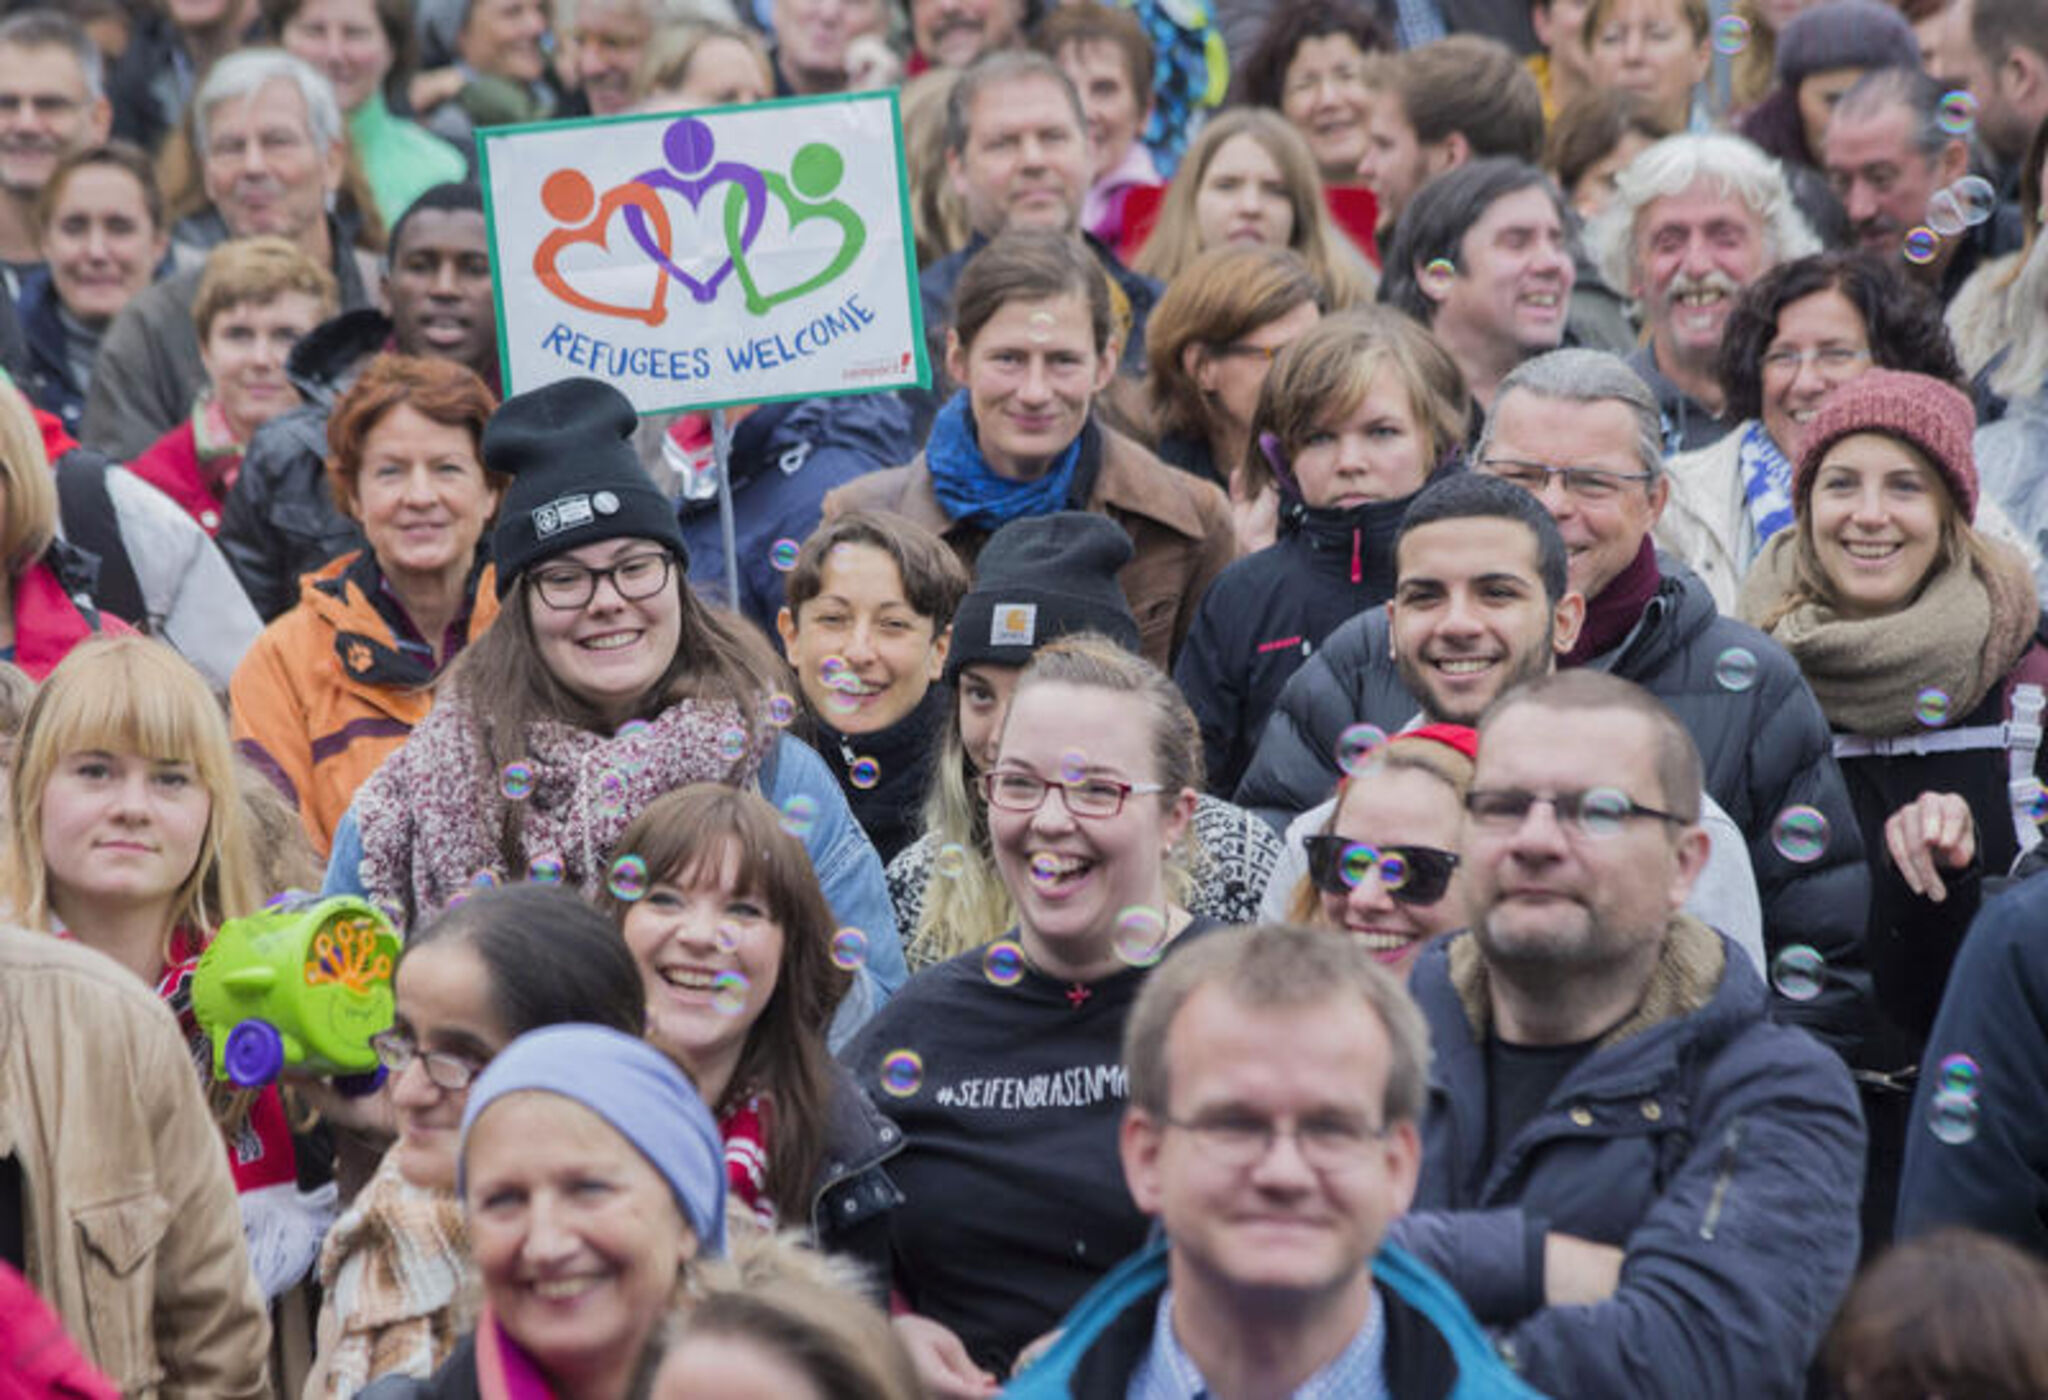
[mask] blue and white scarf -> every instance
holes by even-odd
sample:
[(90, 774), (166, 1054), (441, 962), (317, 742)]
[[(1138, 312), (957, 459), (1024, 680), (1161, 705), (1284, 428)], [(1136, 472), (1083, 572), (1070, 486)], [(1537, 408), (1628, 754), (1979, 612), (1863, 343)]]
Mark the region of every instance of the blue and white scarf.
[(1775, 443), (1761, 420), (1752, 420), (1745, 429), (1738, 446), (1738, 458), (1747, 514), (1755, 532), (1750, 563), (1774, 535), (1794, 524), (1795, 514), (1791, 493), (1792, 464)]
[(949, 519), (992, 531), (1013, 520), (1052, 513), (1068, 508), (1085, 429), (1042, 476), (1029, 481), (1000, 476), (989, 466), (978, 445), (965, 390), (956, 393), (937, 413), (926, 447), (926, 461), (935, 496)]

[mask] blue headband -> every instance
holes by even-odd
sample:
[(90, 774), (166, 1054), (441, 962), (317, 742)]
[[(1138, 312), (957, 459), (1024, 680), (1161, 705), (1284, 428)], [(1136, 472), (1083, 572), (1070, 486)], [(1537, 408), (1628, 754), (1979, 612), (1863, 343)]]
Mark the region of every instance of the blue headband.
[(716, 1257), (725, 1253), (725, 1203), (727, 1176), (723, 1144), (714, 1120), (686, 1078), (666, 1056), (643, 1041), (608, 1027), (569, 1023), (523, 1034), (496, 1057), (472, 1086), (462, 1119), (457, 1191), (466, 1193), (466, 1156), (476, 1122), (491, 1104), (508, 1094), (532, 1090), (556, 1094), (589, 1109), (622, 1135), (666, 1178), (705, 1255)]

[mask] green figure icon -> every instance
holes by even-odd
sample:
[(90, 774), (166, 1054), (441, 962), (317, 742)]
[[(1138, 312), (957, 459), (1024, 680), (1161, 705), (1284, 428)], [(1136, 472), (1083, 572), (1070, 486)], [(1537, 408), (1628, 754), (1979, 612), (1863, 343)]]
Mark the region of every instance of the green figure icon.
[(792, 162), (788, 178), (771, 171), (761, 172), (768, 195), (783, 205), (792, 231), (805, 222), (822, 219), (836, 223), (843, 232), (843, 244), (825, 268), (799, 283), (779, 291), (763, 291), (751, 260), (763, 256), (764, 242), (757, 240), (751, 253), (741, 245), (747, 209), (746, 193), (735, 186), (727, 195), (723, 218), (729, 249), (749, 312), (759, 316), (776, 305), (796, 299), (833, 281), (852, 264), (865, 244), (865, 223), (846, 202), (830, 197), (844, 178), (844, 160), (838, 152), (824, 143), (810, 143), (799, 149)]

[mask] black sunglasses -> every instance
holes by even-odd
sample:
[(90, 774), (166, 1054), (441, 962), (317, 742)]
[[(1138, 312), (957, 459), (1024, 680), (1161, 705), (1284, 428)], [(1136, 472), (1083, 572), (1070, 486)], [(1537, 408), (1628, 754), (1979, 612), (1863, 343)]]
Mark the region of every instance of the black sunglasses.
[(1340, 835), (1328, 834), (1307, 837), (1304, 842), (1310, 881), (1320, 892), (1341, 896), (1349, 893), (1369, 872), (1377, 868), (1383, 888), (1391, 899), (1402, 904), (1421, 906), (1433, 904), (1443, 897), (1460, 858), (1453, 852), (1422, 846), (1388, 846), (1376, 848)]

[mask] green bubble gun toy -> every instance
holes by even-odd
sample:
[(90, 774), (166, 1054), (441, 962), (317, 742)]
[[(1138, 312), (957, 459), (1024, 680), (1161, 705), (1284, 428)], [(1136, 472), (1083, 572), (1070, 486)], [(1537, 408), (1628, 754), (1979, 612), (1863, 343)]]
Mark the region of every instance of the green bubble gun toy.
[(322, 899), (283, 896), (258, 913), (226, 921), (200, 959), (192, 981), (193, 1012), (211, 1042), (215, 1077), (247, 1089), (267, 1085), (286, 1067), (335, 1080), (344, 1092), (367, 1093), (382, 1083), (383, 1071), (369, 1038), (392, 1025), (395, 1006), (391, 978), (402, 945), (389, 920), (370, 903), (350, 895)]

